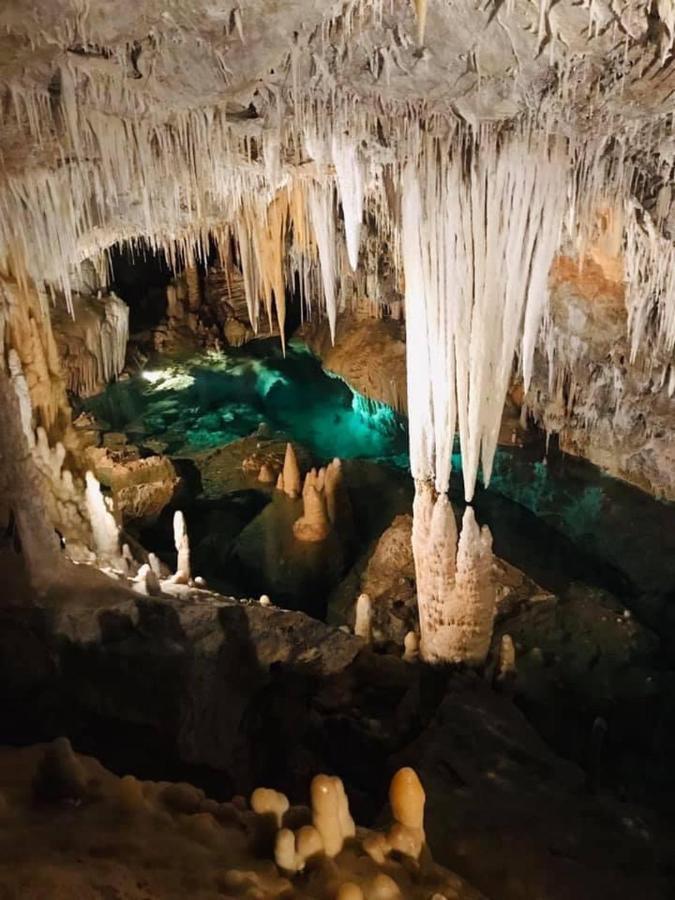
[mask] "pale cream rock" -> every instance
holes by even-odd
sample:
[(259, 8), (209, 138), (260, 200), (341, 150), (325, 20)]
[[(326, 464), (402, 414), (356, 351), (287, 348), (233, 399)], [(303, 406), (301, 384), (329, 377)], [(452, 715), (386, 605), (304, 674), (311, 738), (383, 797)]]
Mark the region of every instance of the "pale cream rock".
[(282, 482), (280, 489), (291, 497), (295, 497), (299, 496), (302, 490), (302, 482), (301, 475), (295, 452), (292, 443), (288, 442), (286, 448), (283, 469), (281, 476)]
[(419, 640), (417, 634), (411, 630), (405, 635), (404, 642), (404, 650), (403, 659), (407, 662), (413, 662), (417, 660), (419, 656)]
[(276, 863), (283, 871), (291, 873), (296, 872), (299, 867), (295, 844), (295, 836), (292, 830), (283, 828), (278, 831), (276, 836), (274, 854)]
[(307, 473), (302, 491), (303, 507), (303, 514), (294, 524), (293, 529), (295, 537), (300, 541), (316, 542), (324, 540), (330, 532), (331, 526), (327, 511), (326, 498), (324, 488), (325, 470), (320, 469), (318, 473), (313, 469)]
[(311, 795), (313, 824), (321, 837), (326, 855), (330, 857), (336, 856), (342, 849), (345, 839), (355, 835), (355, 825), (349, 813), (348, 803), (342, 782), (338, 777), (323, 775), (317, 775), (313, 780), (311, 786)]
[(177, 567), (175, 575), (175, 580), (179, 583), (187, 584), (191, 577), (190, 556), (190, 552), (189, 541), (183, 512), (177, 510), (174, 514), (173, 522), (174, 542), (177, 553)]
[(252, 794), (250, 800), (251, 807), (257, 814), (262, 815), (271, 814), (274, 818), (278, 829), (282, 827), (283, 817), (289, 808), (289, 802), (287, 797), (282, 793), (272, 789), (260, 787), (256, 789)]
[(366, 641), (370, 642), (372, 638), (372, 629), (371, 625), (372, 613), (372, 607), (370, 598), (367, 593), (362, 593), (357, 597), (356, 606), (354, 632), (356, 636), (360, 637)]

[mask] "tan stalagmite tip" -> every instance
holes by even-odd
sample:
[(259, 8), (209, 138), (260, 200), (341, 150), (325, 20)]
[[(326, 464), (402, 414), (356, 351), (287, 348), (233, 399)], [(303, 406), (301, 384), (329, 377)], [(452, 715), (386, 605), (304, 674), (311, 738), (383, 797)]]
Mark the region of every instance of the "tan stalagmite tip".
[(303, 503), (303, 515), (295, 522), (293, 527), (294, 535), (298, 540), (312, 542), (324, 540), (330, 532), (331, 526), (328, 516), (323, 482), (324, 476), (324, 470), (320, 470), (318, 474), (313, 468), (306, 476), (302, 493)]
[(407, 767), (399, 769), (392, 779), (389, 791), (389, 797), (392, 813), (396, 821), (407, 827), (422, 830), (424, 829), (424, 817), (425, 793), (421, 783), (414, 769)]
[(419, 653), (419, 640), (417, 635), (414, 631), (410, 631), (405, 635), (404, 642), (404, 650), (403, 659), (408, 662), (412, 662), (418, 659)]
[(508, 633), (501, 636), (498, 659), (495, 674), (495, 680), (497, 684), (503, 684), (513, 680), (516, 675), (516, 652), (514, 643), (512, 638)]
[(270, 814), (275, 817), (277, 828), (281, 828), (284, 815), (289, 808), (289, 801), (285, 794), (281, 793), (269, 788), (260, 787), (254, 790), (251, 796), (250, 803), (251, 807), (256, 814), (263, 815)]
[(190, 556), (190, 552), (189, 541), (184, 516), (182, 512), (178, 510), (174, 514), (173, 522), (174, 542), (177, 553), (177, 565), (175, 577), (176, 581), (182, 583), (188, 583), (191, 577)]
[(300, 828), (296, 833), (296, 848), (297, 856), (302, 865), (309, 859), (322, 853), (324, 849), (321, 836), (315, 827), (310, 825), (307, 825)]
[(342, 850), (345, 838), (355, 836), (355, 826), (349, 812), (348, 803), (342, 782), (338, 777), (324, 775), (316, 775), (311, 784), (311, 796), (313, 823), (323, 842), (324, 850), (328, 857), (335, 857)]
[(372, 605), (369, 595), (365, 593), (361, 593), (357, 599), (354, 630), (355, 635), (370, 643), (372, 636), (371, 617), (372, 619)]
[(301, 494), (302, 488), (302, 482), (301, 475), (294, 448), (292, 444), (288, 442), (286, 447), (282, 477), (282, 485), (281, 489), (290, 497), (297, 497)]
[(290, 829), (284, 828), (278, 831), (276, 836), (274, 854), (276, 864), (283, 870), (287, 872), (296, 872), (298, 869), (298, 860), (296, 854), (295, 835)]
[(416, 773), (412, 768), (407, 767), (399, 770), (392, 779), (389, 793), (390, 803), (395, 822), (388, 832), (387, 838), (390, 849), (418, 860), (425, 844), (424, 821), (425, 792)]

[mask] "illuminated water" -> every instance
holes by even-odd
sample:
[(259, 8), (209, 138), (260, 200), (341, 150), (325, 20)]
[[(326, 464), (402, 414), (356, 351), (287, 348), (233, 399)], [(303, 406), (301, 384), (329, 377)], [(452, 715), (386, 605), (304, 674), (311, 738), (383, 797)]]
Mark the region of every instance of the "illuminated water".
[[(401, 470), (401, 481), (408, 481), (407, 422), (385, 405), (372, 402), (353, 392), (341, 379), (328, 375), (302, 344), (292, 342), (284, 359), (276, 341), (260, 341), (239, 350), (160, 361), (139, 376), (114, 385), (85, 404), (109, 430), (126, 432), (133, 443), (176, 457), (226, 445), (253, 432), (264, 423), (269, 433), (286, 435), (309, 449), (318, 460), (359, 458), (380, 461)], [(675, 590), (675, 534), (672, 505), (659, 503), (638, 490), (606, 476), (589, 463), (554, 453), (545, 459), (542, 444), (525, 449), (499, 448), (489, 491), (478, 489), (475, 501), (478, 517), (493, 530), (496, 552), (528, 571), (542, 585), (557, 591), (574, 578), (604, 586), (617, 593), (667, 596)], [(452, 499), (462, 505), (461, 460), (458, 453), (453, 456)]]
[(342, 380), (325, 375), (318, 360), (300, 344), (291, 343), (284, 359), (276, 341), (261, 341), (243, 350), (204, 354), (181, 360), (165, 360), (136, 377), (113, 385), (84, 405), (112, 430), (126, 432), (134, 442), (159, 441), (170, 455), (183, 455), (224, 445), (252, 433), (263, 423), (273, 432), (282, 432), (308, 448), (319, 459), (369, 458), (407, 468), (407, 424), (387, 406), (372, 402), (353, 392)]

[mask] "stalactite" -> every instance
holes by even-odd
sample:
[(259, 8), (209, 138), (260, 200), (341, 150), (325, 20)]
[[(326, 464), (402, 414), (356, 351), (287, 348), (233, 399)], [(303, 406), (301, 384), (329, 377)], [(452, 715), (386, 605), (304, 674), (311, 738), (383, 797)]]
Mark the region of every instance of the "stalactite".
[[(439, 493), (447, 489), (456, 421), (459, 429), (466, 499), (472, 499), (480, 462), (488, 483), (514, 354), (521, 333), (521, 360), (526, 386), (531, 374), (531, 362), (547, 295), (548, 275), (562, 225), (567, 167), (559, 148), (534, 145), (528, 134), (498, 140), (489, 130), (467, 148), (462, 138), (451, 155), (436, 162), (443, 149), (431, 145), (418, 170), (408, 165), (403, 176), (402, 233), (408, 334), (407, 349), (412, 470), (416, 480), (434, 477)], [(462, 145), (471, 156), (468, 172), (464, 170)]]
[(625, 257), (627, 290), (626, 302), (631, 343), (631, 361), (635, 362), (639, 353), (651, 344), (652, 358), (658, 359), (659, 349), (667, 358), (675, 348), (675, 244), (661, 235), (650, 215), (633, 201), (628, 208), (626, 219), (626, 231), (627, 235)]
[(417, 41), (418, 47), (422, 47), (424, 43), (427, 16), (428, 0), (414, 0), (415, 9), (417, 21)]
[(357, 270), (361, 227), (363, 215), (363, 206), (364, 188), (362, 166), (355, 144), (345, 135), (340, 137), (334, 136), (332, 143), (332, 157), (336, 172), (341, 204), (343, 211), (349, 262), (353, 271)]
[(313, 181), (309, 187), (308, 200), (309, 210), (319, 255), (326, 313), (328, 317), (332, 339), (334, 343), (337, 316), (336, 255), (335, 213), (334, 206), (334, 188), (332, 180), (325, 179), (321, 182)]

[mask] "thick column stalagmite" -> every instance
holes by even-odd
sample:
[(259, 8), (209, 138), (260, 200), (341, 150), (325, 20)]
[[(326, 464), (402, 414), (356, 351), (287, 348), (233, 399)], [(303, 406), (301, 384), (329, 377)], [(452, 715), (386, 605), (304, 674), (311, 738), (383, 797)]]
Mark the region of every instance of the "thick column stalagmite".
[(428, 482), (417, 482), (414, 502), (412, 542), (417, 576), (417, 590), (420, 624), (420, 655), (426, 662), (439, 663), (449, 662), (483, 664), (489, 649), (492, 632), (495, 604), (495, 587), (492, 575), (491, 535), (488, 528), (479, 529), (472, 508), (467, 505), (458, 544), (454, 515), (446, 493), (437, 494)]

